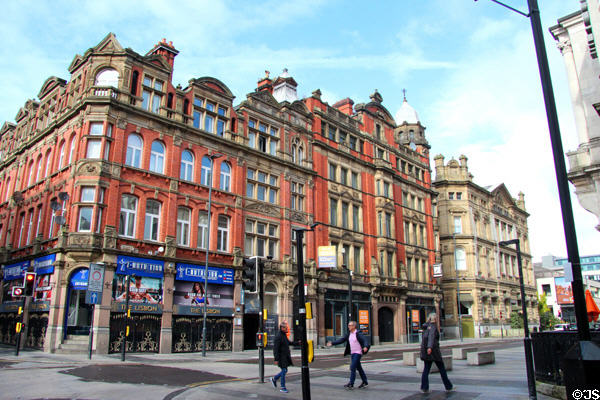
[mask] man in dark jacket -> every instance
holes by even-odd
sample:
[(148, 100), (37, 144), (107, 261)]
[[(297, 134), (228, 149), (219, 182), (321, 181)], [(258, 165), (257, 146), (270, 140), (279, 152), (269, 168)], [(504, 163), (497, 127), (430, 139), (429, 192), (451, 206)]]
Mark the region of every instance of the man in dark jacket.
[(420, 357), (424, 362), (424, 368), (422, 374), (421, 390), (425, 393), (429, 392), (429, 382), (428, 377), (431, 367), (434, 361), (439, 370), (442, 380), (447, 391), (450, 391), (454, 388), (448, 377), (443, 361), (439, 343), (439, 332), (437, 326), (437, 315), (433, 313), (428, 316), (427, 322), (424, 324), (422, 338), (420, 353)]
[(344, 356), (351, 354), (350, 375), (350, 380), (344, 387), (350, 390), (354, 389), (354, 383), (356, 375), (356, 371), (357, 369), (361, 377), (362, 381), (358, 388), (364, 388), (368, 386), (368, 380), (360, 362), (362, 355), (367, 353), (369, 349), (369, 344), (367, 339), (361, 332), (356, 329), (357, 325), (356, 321), (350, 321), (348, 324), (349, 332), (342, 338), (336, 341), (327, 343), (327, 346), (337, 345), (346, 342)]
[(277, 380), (281, 379), (281, 385), (280, 392), (288, 393), (285, 382), (285, 376), (289, 366), (293, 365), (289, 345), (293, 343), (288, 340), (287, 335), (289, 328), (287, 321), (282, 321), (280, 325), (280, 329), (275, 336), (273, 346), (274, 362), (281, 370), (279, 373), (270, 379), (274, 388), (277, 388)]

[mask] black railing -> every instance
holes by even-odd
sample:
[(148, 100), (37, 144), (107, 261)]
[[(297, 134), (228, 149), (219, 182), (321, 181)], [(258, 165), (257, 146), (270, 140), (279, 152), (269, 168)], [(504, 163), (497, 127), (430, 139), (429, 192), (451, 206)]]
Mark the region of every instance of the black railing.
[[(569, 349), (579, 340), (577, 331), (555, 331), (551, 332), (544, 332), (532, 333), (533, 356), (534, 358), (536, 380), (556, 385), (564, 386), (563, 358)], [(600, 331), (591, 331), (591, 340), (600, 344)]]

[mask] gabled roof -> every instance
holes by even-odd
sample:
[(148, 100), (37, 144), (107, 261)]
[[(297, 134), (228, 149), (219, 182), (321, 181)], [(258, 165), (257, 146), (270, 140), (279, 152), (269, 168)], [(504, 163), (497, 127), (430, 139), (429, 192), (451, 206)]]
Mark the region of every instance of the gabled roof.
[(37, 101), (30, 99), (31, 100), (27, 100), (24, 106), (20, 108), (15, 118), (15, 121), (18, 122), (22, 119), (27, 117), (31, 114), (35, 114), (35, 112), (39, 106), (39, 104)]
[(196, 78), (189, 80), (189, 85), (195, 85), (200, 86), (212, 91), (216, 91), (227, 97), (231, 99), (235, 98), (235, 97), (229, 88), (224, 83), (217, 79), (212, 77), (205, 76), (205, 77)]
[(269, 105), (279, 110), (281, 106), (278, 101), (274, 98), (272, 94), (265, 90), (262, 91), (257, 91), (249, 93), (247, 96), (248, 99), (254, 99), (260, 101)]
[(104, 38), (95, 46), (91, 48), (86, 51), (83, 56), (77, 54), (74, 58), (69, 67), (69, 72), (72, 73), (81, 65), (87, 57), (93, 53), (98, 54), (107, 54), (122, 53), (125, 51), (117, 39), (115, 34), (111, 32)]
[(38, 98), (41, 100), (44, 97), (51, 91), (58, 86), (65, 86), (67, 82), (63, 79), (54, 76), (50, 76), (44, 83), (38, 94)]
[(502, 204), (507, 205), (511, 207), (518, 207), (515, 201), (506, 187), (504, 183), (502, 183), (492, 190), (492, 194), (495, 199)]
[[(396, 125), (394, 119), (389, 111), (381, 104), (383, 99), (380, 93), (376, 90), (370, 97), (372, 101), (366, 104), (362, 103), (355, 105), (355, 112), (363, 111), (372, 114), (377, 114), (377, 111), (381, 111), (383, 115), (385, 120), (392, 125)], [(375, 113), (372, 109), (376, 109)]]
[(12, 123), (8, 122), (4, 122), (4, 123), (0, 129), (0, 136), (3, 136), (7, 131), (14, 130), (16, 127), (16, 125)]

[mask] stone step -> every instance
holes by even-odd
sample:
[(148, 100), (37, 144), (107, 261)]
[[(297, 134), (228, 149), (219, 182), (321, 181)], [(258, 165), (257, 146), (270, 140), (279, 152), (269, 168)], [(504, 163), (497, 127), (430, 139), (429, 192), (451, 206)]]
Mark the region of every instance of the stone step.
[(88, 350), (87, 348), (83, 350), (79, 349), (69, 349), (59, 348), (55, 350), (56, 355), (57, 354), (85, 354)]
[(67, 342), (85, 342), (85, 343), (89, 342), (89, 335), (68, 335), (66, 340), (64, 341)]
[(64, 344), (60, 344), (59, 347), (60, 349), (79, 350), (83, 351), (84, 350), (88, 349), (88, 344), (72, 343), (62, 343)]

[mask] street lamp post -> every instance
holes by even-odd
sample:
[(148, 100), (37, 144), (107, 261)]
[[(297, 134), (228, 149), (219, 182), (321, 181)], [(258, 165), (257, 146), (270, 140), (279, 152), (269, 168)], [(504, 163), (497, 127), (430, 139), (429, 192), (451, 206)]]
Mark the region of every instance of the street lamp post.
[(353, 309), (352, 302), (353, 298), (352, 285), (352, 279), (353, 273), (345, 261), (345, 250), (343, 247), (341, 250), (343, 259), (342, 268), (343, 270), (347, 271), (348, 275), (348, 306), (347, 304), (348, 310), (348, 322), (354, 321), (353, 314)]
[(211, 204), (212, 196), (213, 176), (214, 160), (223, 156), (223, 154), (215, 153), (209, 156), (210, 162), (210, 169), (207, 173), (207, 182), (209, 186), (208, 206), (207, 217), (207, 237), (204, 276), (204, 299), (203, 316), (202, 339), (202, 357), (206, 357), (206, 327), (207, 311), (208, 289), (208, 263), (210, 242), (211, 224)]
[(504, 247), (513, 244), (516, 246), (517, 260), (518, 267), (522, 309), (524, 329), (524, 345), (529, 395), (530, 400), (534, 400), (537, 399), (535, 376), (533, 363), (532, 346), (531, 340), (529, 332), (527, 311), (525, 297), (525, 293), (520, 246), (520, 239), (513, 239), (511, 240), (499, 242), (499, 245)]
[(299, 327), (301, 344), (301, 356), (302, 400), (311, 400), (309, 368), (308, 365), (307, 339), (306, 324), (306, 310), (304, 288), (304, 271), (303, 248), (303, 240), (304, 232), (309, 231), (314, 231), (314, 228), (321, 223), (314, 223), (310, 229), (301, 228), (292, 230), (296, 232), (296, 257), (298, 273), (298, 294), (299, 298), (298, 305), (299, 311), (298, 309), (299, 320), (296, 322)]
[(454, 261), (456, 280), (457, 305), (457, 317), (456, 315), (457, 320), (458, 330), (461, 343), (463, 341), (462, 324), (462, 318), (460, 298), (459, 278), (457, 258), (456, 245), (456, 232), (454, 232), (452, 236), (453, 236), (453, 243)]
[(584, 384), (596, 382), (597, 378), (597, 372), (600, 368), (600, 347), (592, 342), (587, 317), (582, 278), (580, 260), (564, 156), (553, 89), (551, 79), (537, 0), (527, 0), (529, 13), (524, 13), (509, 6), (498, 0), (490, 0), (530, 19), (544, 98), (556, 174), (568, 259), (572, 269), (572, 288), (578, 332), (579, 341), (573, 345), (564, 357), (565, 367), (565, 384), (568, 393)]

